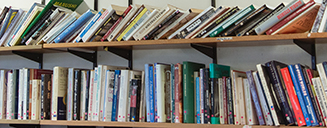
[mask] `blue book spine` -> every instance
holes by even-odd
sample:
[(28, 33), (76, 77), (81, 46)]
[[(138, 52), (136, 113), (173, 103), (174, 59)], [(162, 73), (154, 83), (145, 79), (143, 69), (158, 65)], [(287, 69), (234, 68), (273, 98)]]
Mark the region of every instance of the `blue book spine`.
[(197, 124), (201, 124), (200, 113), (200, 90), (199, 92), (200, 88), (200, 84), (199, 77), (197, 77), (196, 80), (196, 120)]
[(117, 97), (119, 86), (119, 80), (120, 70), (115, 70), (114, 83), (113, 99), (112, 108), (112, 116), (111, 121), (116, 121), (117, 109), (117, 104), (118, 106), (117, 100), (118, 98)]
[(154, 117), (155, 115), (154, 121), (157, 122), (157, 115), (158, 117), (157, 112), (157, 91), (156, 87), (157, 89), (156, 78), (157, 78), (156, 67), (157, 64), (154, 64), (153, 69), (154, 67), (154, 72), (153, 76), (154, 76), (152, 80), (153, 80), (154, 95)]
[(149, 76), (150, 90), (150, 94), (149, 92), (150, 96), (149, 96), (150, 98), (150, 122), (154, 122), (155, 121), (154, 110), (154, 88), (153, 73), (153, 66), (150, 66), (149, 69)]
[(86, 12), (81, 16), (73, 23), (64, 31), (53, 41), (56, 43), (63, 42), (73, 34), (76, 30), (84, 25), (89, 20), (94, 16), (93, 12), (90, 10), (89, 10)]
[(14, 10), (10, 8), (6, 16), (5, 21), (4, 20), (0, 31), (0, 37), (1, 39), (3, 35), (6, 30), (8, 23), (10, 19), (11, 15), (13, 11)]
[(77, 38), (76, 40), (77, 44), (80, 40), (87, 32), (93, 25), (101, 16), (102, 15), (102, 11), (100, 11), (94, 16), (93, 16), (92, 20), (90, 22), (84, 29), (79, 36), (78, 40)]
[(298, 78), (295, 67), (294, 65), (288, 65), (288, 70), (289, 68), (290, 75), (292, 79), (293, 85), (294, 83), (294, 88), (300, 104), (307, 126), (311, 126), (311, 123), (309, 115), (307, 109), (304, 99), (303, 95), (302, 94), (301, 88), (298, 81)]
[(265, 123), (261, 109), (257, 93), (256, 89), (257, 90), (255, 85), (253, 76), (252, 75), (252, 71), (247, 71), (246, 73), (247, 75), (250, 87), (250, 90), (251, 94), (254, 104), (256, 111), (257, 117), (260, 125), (265, 125)]
[(146, 112), (147, 122), (150, 122), (150, 99), (149, 94), (150, 96), (149, 92), (150, 94), (150, 89), (149, 85), (150, 87), (149, 76), (149, 69), (150, 65), (149, 64), (145, 64), (145, 89), (146, 93), (145, 91), (146, 97)]
[[(298, 78), (298, 82), (301, 87), (302, 94), (304, 99), (305, 103), (306, 104), (308, 113), (311, 120), (310, 119), (311, 123), (311, 126), (319, 126), (319, 123), (318, 122), (316, 113), (314, 111), (312, 101), (310, 96), (309, 93), (307, 86), (304, 84), (306, 84), (302, 70), (301, 66), (300, 64), (296, 64), (294, 65)], [(307, 126), (309, 126), (308, 124)]]
[(171, 64), (171, 112), (172, 120), (171, 118), (172, 123), (175, 123), (175, 86), (174, 82), (175, 84), (174, 77), (175, 79), (174, 68), (174, 64)]

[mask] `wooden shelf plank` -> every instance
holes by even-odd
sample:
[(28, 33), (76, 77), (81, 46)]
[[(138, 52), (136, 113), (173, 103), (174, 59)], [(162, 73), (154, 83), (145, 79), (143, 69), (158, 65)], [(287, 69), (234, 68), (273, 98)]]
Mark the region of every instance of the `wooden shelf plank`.
[[(246, 36), (238, 37), (234, 36), (230, 37), (224, 37), (206, 38), (184, 39), (174, 39), (166, 40), (168, 39), (156, 40), (152, 40), (130, 41), (123, 41), (117, 42), (119, 41), (107, 42), (97, 42), (75, 43), (64, 43), (48, 44), (44, 44), (43, 47), (46, 48), (56, 48), (85, 47), (96, 47), (109, 46), (113, 47), (122, 46), (136, 46), (153, 45), (157, 45), (176, 44), (180, 44), (201, 43), (220, 43), (235, 42), (266, 41), (290, 40), (295, 39), (305, 39), (322, 37), (327, 37), (327, 33), (320, 33), (310, 34), (313, 35), (308, 37), (308, 33), (299, 33), (295, 34), (291, 34), (271, 35), (264, 35)], [(256, 44), (259, 45), (261, 44)]]
[(27, 124), (32, 125), (30, 124), (37, 125), (41, 122), (38, 120), (12, 120), (0, 119), (0, 124)]
[(20, 46), (6, 47), (0, 47), (0, 52), (11, 51), (23, 51), (36, 50), (40, 50), (42, 49), (42, 45), (31, 45), (27, 46), (23, 45), (25, 46)]
[(192, 128), (206, 127), (207, 128), (301, 128), (297, 126), (282, 126), (278, 127), (274, 126), (261, 126), (257, 125), (248, 127), (244, 127), (244, 125), (230, 125), (202, 124), (195, 124), (175, 123), (156, 123), (136, 122), (108, 122), (88, 121), (58, 121), (44, 120), (40, 120), (40, 125), (53, 125), (72, 126), (94, 126), (113, 127), (155, 127), (160, 128), (162, 127), (179, 128), (183, 127)]

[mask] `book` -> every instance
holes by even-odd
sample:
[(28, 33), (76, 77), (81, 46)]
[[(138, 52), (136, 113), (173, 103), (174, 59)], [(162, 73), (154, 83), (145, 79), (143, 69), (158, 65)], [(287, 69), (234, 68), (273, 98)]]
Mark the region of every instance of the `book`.
[[(281, 27), (272, 33), (271, 35), (279, 34), (296, 33), (306, 32), (310, 30), (314, 22), (314, 17), (316, 17), (318, 11), (320, 6), (320, 4), (314, 4), (309, 8), (305, 10), (305, 11), (298, 15), (290, 21), (286, 23), (283, 27)], [(303, 23), (304, 22), (306, 23)]]
[(73, 82), (74, 80), (73, 93), (73, 120), (80, 120), (80, 112), (81, 106), (80, 106), (81, 90), (81, 70), (74, 70), (74, 75)]
[(201, 114), (200, 116), (201, 112), (200, 99), (200, 78), (199, 76), (194, 79), (196, 79), (195, 84), (196, 82), (196, 121), (194, 121), (198, 124), (201, 124)]
[(115, 71), (106, 70), (105, 85), (106, 86), (102, 89), (106, 90), (104, 92), (103, 107), (103, 111), (102, 109), (103, 114), (101, 115), (103, 115), (101, 120), (104, 121), (111, 122), (112, 113), (113, 99), (114, 84), (115, 75)]
[(175, 83), (175, 122), (178, 123), (183, 123), (183, 64), (178, 63), (173, 67), (175, 67), (174, 71), (175, 77), (174, 79)]
[(0, 98), (0, 118), (2, 119), (6, 119), (6, 112), (7, 96), (7, 86), (8, 70), (0, 70), (0, 95), (1, 93)]
[(320, 23), (322, 23), (323, 16), (325, 11), (327, 2), (324, 0), (323, 0), (319, 9), (313, 25), (310, 32), (313, 33), (314, 33), (318, 32), (319, 26), (320, 28)]
[[(6, 16), (10, 8), (6, 6), (2, 9), (0, 16), (0, 24), (2, 27), (2, 23)], [(35, 4), (34, 3), (34, 5), (35, 5)]]
[(34, 27), (38, 27), (36, 26), (35, 26), (38, 21), (45, 15), (45, 13), (55, 5), (64, 7), (72, 10), (73, 11), (84, 1), (82, 0), (77, 0), (73, 1), (65, 0), (52, 0), (48, 2), (48, 3), (40, 13), (28, 26), (25, 31), (25, 32), (19, 37), (24, 38), (27, 33)]
[(244, 87), (244, 93), (246, 106), (246, 110), (247, 122), (246, 124), (251, 125), (257, 125), (258, 123), (258, 121), (256, 117), (257, 117), (254, 105), (254, 102), (252, 102), (252, 97), (250, 93), (250, 88), (249, 84), (248, 79), (243, 79)]
[(32, 102), (31, 100), (32, 104), (33, 104), (31, 110), (30, 108), (31, 113), (32, 117), (31, 115), (31, 120), (39, 120), (40, 118), (40, 109), (41, 111), (40, 106), (41, 101), (40, 94), (40, 86), (41, 80), (37, 79), (33, 79), (35, 80), (32, 80)]
[(240, 120), (239, 119), (240, 117), (238, 108), (239, 104), (237, 100), (238, 100), (238, 95), (237, 91), (238, 93), (238, 88), (236, 86), (237, 83), (236, 80), (237, 77), (241, 77), (246, 78), (247, 76), (245, 72), (235, 70), (231, 70), (231, 83), (233, 84), (231, 84), (233, 103), (233, 112), (231, 113), (235, 114), (233, 116), (234, 120), (233, 121), (235, 125), (236, 123), (236, 125), (240, 124)]
[[(210, 95), (210, 90), (209, 73), (209, 69), (205, 68), (200, 68), (200, 75), (201, 83), (200, 83), (202, 87), (201, 86), (201, 90), (200, 88), (202, 94), (199, 94), (202, 96), (200, 100), (201, 103), (199, 104), (203, 104), (201, 106), (203, 118), (202, 117), (203, 123), (201, 124), (209, 124), (211, 123), (211, 119), (210, 117), (211, 113), (210, 106), (211, 108)], [(218, 121), (217, 122), (218, 124)]]
[(304, 2), (301, 0), (294, 0), (290, 2), (285, 8), (281, 10), (277, 13), (271, 17), (266, 21), (262, 24), (255, 28), (255, 32), (259, 35), (260, 35), (267, 31), (270, 27), (274, 25), (285, 18), (293, 12), (295, 11), (303, 5), (304, 5)]
[(93, 94), (93, 90), (95, 89), (94, 86), (94, 80), (95, 72), (97, 68), (96, 66), (94, 69), (95, 70), (90, 70), (90, 74), (89, 89), (89, 98), (88, 107), (89, 105), (88, 109), (87, 118), (90, 122), (91, 121), (93, 120), (92, 116), (93, 118), (93, 99), (94, 101)]
[[(285, 68), (282, 68), (281, 71), (283, 78), (288, 94), (290, 98), (294, 113), (294, 115), (296, 118), (298, 125), (298, 126), (302, 126), (306, 125), (306, 122), (303, 113), (303, 109), (301, 109), (301, 107), (298, 99), (299, 99), (296, 93), (295, 92), (294, 85), (292, 81), (291, 75), (293, 75), (294, 74), (290, 74), (289, 70), (286, 66)], [(297, 84), (296, 82), (295, 84)]]
[(18, 108), (17, 104), (18, 100), (18, 89), (19, 71), (17, 70), (10, 70), (7, 77), (7, 96), (6, 113), (6, 119), (18, 119), (17, 116)]
[(194, 123), (194, 119), (193, 118), (195, 114), (194, 113), (194, 81), (193, 72), (205, 67), (205, 65), (203, 64), (191, 62), (185, 61), (183, 63), (183, 91), (184, 89), (183, 98), (183, 108), (184, 112), (183, 117), (183, 122), (186, 123)]
[[(24, 69), (22, 68), (23, 69), (19, 69), (19, 74), (18, 89), (18, 105), (17, 103), (18, 109), (18, 120), (22, 120), (23, 118), (23, 105), (22, 107), (24, 100), (23, 98), (24, 94), (24, 78), (25, 80), (24, 75)], [(20, 92), (22, 93), (19, 93)]]
[(66, 106), (63, 100), (66, 98), (67, 89), (67, 84), (68, 68), (60, 67), (56, 66), (53, 70), (52, 92), (51, 107), (51, 120), (66, 120)]
[(166, 64), (156, 63), (154, 64), (155, 68), (155, 71), (156, 77), (155, 81), (157, 94), (157, 108), (158, 114), (157, 119), (158, 121), (156, 122), (166, 122), (166, 116), (170, 116), (165, 114), (165, 109), (167, 103), (165, 102), (167, 94), (166, 95), (165, 89), (168, 83), (167, 78), (167, 70), (170, 70), (170, 65)]
[(8, 27), (7, 31), (5, 31), (4, 35), (1, 37), (0, 44), (3, 45), (7, 46), (7, 44), (5, 44), (6, 41), (10, 35), (15, 29), (14, 29), (17, 23), (21, 20), (22, 16), (23, 14), (24, 16), (24, 11), (22, 9), (18, 9), (20, 10), (17, 10), (16, 14), (11, 15), (14, 16), (12, 20), (12, 21)]
[(133, 79), (132, 79), (131, 83), (132, 87), (131, 85), (132, 90), (132, 94), (130, 102), (131, 105), (129, 106), (131, 107), (130, 110), (130, 121), (133, 122), (139, 121), (140, 104), (141, 96), (140, 98), (141, 88), (141, 80)]
[(52, 79), (52, 75), (48, 74), (42, 74), (41, 77), (41, 86), (40, 90), (41, 96), (41, 104), (40, 111), (41, 109), (40, 115), (40, 119), (43, 120), (50, 120), (51, 114), (50, 109), (51, 103), (50, 105), (51, 99), (51, 90), (52, 86), (51, 85)]
[(86, 120), (88, 120), (88, 114), (89, 102), (90, 80), (90, 72), (92, 71), (88, 70), (81, 70), (81, 87), (80, 104), (80, 119), (81, 121)]
[(171, 84), (171, 104), (170, 102), (171, 106), (171, 123), (175, 123), (175, 96), (176, 98), (175, 93), (175, 68), (174, 64), (171, 64), (171, 69), (170, 74), (171, 72), (170, 78), (171, 76), (170, 80)]
[(238, 98), (237, 96), (238, 101), (239, 105), (238, 103), (239, 106), (238, 111), (239, 109), (239, 119), (237, 119), (241, 122), (238, 124), (245, 125), (246, 123), (246, 119), (247, 121), (245, 110), (246, 105), (245, 104), (244, 88), (244, 85), (243, 80), (247, 78), (237, 77), (236, 80), (236, 86), (238, 89)]
[[(2, 25), (0, 31), (0, 37), (1, 39), (3, 35), (7, 29), (11, 22), (11, 21), (17, 13), (18, 10), (13, 10), (10, 5), (9, 10), (4, 20), (1, 25)], [(13, 14), (13, 18), (12, 16)]]
[(300, 14), (302, 13), (310, 7), (316, 3), (313, 1), (311, 1), (307, 3), (291, 14), (287, 17), (276, 24), (270, 28), (265, 32), (268, 35), (270, 35), (277, 30), (289, 22)]
[[(223, 31), (234, 23), (241, 19), (243, 17), (255, 10), (254, 6), (252, 5), (251, 5), (246, 8), (238, 12), (229, 18), (227, 19), (219, 25), (213, 29), (208, 33), (211, 36), (209, 37), (214, 37), (221, 33)], [(204, 37), (207, 35), (202, 36)]]
[[(233, 103), (233, 96), (232, 91), (233, 91), (231, 83), (231, 77), (227, 77), (226, 80), (227, 97), (227, 108), (228, 118), (227, 116), (228, 122), (227, 120), (228, 124), (234, 124), (234, 118)], [(250, 119), (249, 117), (248, 119)]]
[(323, 90), (321, 82), (320, 77), (315, 77), (317, 78), (312, 78), (313, 86), (314, 84), (314, 89), (316, 93), (318, 102), (319, 102), (320, 108), (322, 112), (323, 116), (321, 117), (325, 119), (323, 120), (327, 120), (324, 118), (326, 117), (326, 113), (325, 113), (327, 109), (326, 104), (327, 106), (327, 102), (322, 99), (326, 97), (324, 93), (324, 90)]

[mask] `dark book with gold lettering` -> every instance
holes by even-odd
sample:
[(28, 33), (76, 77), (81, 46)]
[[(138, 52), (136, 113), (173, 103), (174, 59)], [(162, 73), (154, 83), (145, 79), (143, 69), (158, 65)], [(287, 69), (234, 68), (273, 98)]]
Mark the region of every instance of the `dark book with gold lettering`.
[(52, 75), (50, 74), (41, 74), (41, 120), (50, 120), (50, 109), (51, 95), (51, 91), (52, 77), (51, 79)]

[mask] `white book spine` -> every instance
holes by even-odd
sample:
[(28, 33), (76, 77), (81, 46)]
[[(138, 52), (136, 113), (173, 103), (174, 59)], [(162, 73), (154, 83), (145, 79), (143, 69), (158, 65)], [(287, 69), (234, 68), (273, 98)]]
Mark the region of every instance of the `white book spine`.
[(18, 107), (17, 105), (18, 109), (18, 120), (22, 120), (23, 118), (22, 114), (23, 112), (22, 108), (23, 108), (22, 104), (23, 102), (23, 98), (24, 92), (23, 94), (24, 86), (23, 84), (24, 80), (24, 76), (23, 78), (24, 74), (24, 70), (23, 69), (19, 69), (19, 80), (18, 89), (19, 87), (18, 96), (19, 96), (18, 99)]
[(237, 82), (235, 81), (237, 81), (235, 77), (233, 81), (234, 82), (233, 87), (234, 87), (233, 91), (234, 95), (233, 99), (234, 97), (234, 124), (236, 125), (240, 125), (240, 124), (239, 115), (240, 117), (239, 108), (239, 103), (238, 96), (239, 98), (238, 89)]
[(7, 89), (7, 103), (6, 116), (7, 114), (6, 119), (13, 119), (13, 118), (12, 114), (13, 115), (12, 110), (12, 108), (13, 110), (12, 105), (14, 101), (12, 101), (13, 94), (12, 93), (13, 89), (13, 85), (12, 81), (13, 83), (13, 77), (12, 79), (13, 75), (13, 74), (14, 73), (10, 72), (8, 74), (7, 86), (8, 84)]
[(89, 105), (88, 110), (88, 114), (87, 112), (88, 120), (91, 121), (93, 120), (92, 116), (93, 118), (92, 114), (93, 116), (93, 108), (92, 110), (93, 106), (93, 98), (94, 82), (94, 74), (95, 70), (91, 70), (90, 73), (90, 77), (89, 92), (89, 102), (88, 107)]
[(155, 81), (157, 86), (156, 91), (157, 89), (157, 107), (158, 119), (157, 117), (158, 122), (166, 122), (165, 107), (165, 81), (166, 83), (165, 76), (165, 68), (169, 67), (166, 65), (157, 64), (156, 67), (157, 76)]
[(320, 108), (322, 112), (323, 116), (322, 118), (323, 118), (326, 123), (327, 119), (327, 103), (325, 99), (326, 99), (326, 96), (324, 94), (320, 80), (320, 78), (318, 77), (316, 78), (312, 78), (312, 82), (313, 82), (314, 89), (316, 93)]
[(273, 126), (274, 125), (271, 117), (269, 109), (267, 105), (266, 99), (262, 88), (261, 85), (260, 78), (258, 78), (257, 73), (258, 72), (254, 72), (252, 73), (254, 78), (254, 79), (256, 86), (256, 88), (258, 93), (259, 101), (260, 99), (261, 108), (263, 112), (266, 123), (266, 125), (271, 126)]
[(118, 107), (119, 105), (118, 113), (118, 117), (117, 121), (120, 122), (126, 122), (127, 120), (126, 121), (127, 116), (127, 112), (126, 112), (127, 110), (128, 98), (127, 98), (129, 94), (129, 70), (121, 70), (120, 86), (119, 93), (119, 102)]
[(93, 92), (93, 96), (92, 111), (93, 115), (92, 117), (92, 121), (98, 121), (99, 119), (98, 117), (99, 105), (95, 105), (98, 103), (100, 102), (96, 100), (99, 100), (99, 96), (97, 95), (101, 92), (98, 91), (98, 88), (100, 88), (98, 84), (98, 70), (100, 70), (99, 68), (95, 68), (94, 73), (94, 79)]
[(277, 114), (274, 108), (273, 100), (270, 93), (268, 86), (268, 84), (265, 77), (267, 77), (264, 73), (263, 69), (261, 64), (257, 64), (256, 66), (258, 71), (262, 86), (263, 90), (264, 94), (265, 92), (265, 98), (266, 96), (267, 103), (269, 107), (268, 107), (270, 111), (270, 113), (272, 117), (273, 121), (275, 125), (275, 126), (279, 126), (280, 124), (278, 119)]
[(240, 77), (236, 80), (238, 80), (237, 82), (238, 88), (237, 86), (238, 90), (238, 94), (239, 98), (238, 96), (239, 108), (239, 116), (240, 114), (239, 118), (238, 116), (239, 124), (244, 125), (246, 124), (246, 119), (245, 121), (246, 117), (245, 110), (244, 93), (243, 80), (243, 79), (244, 78)]
[(323, 86), (325, 95), (327, 95), (327, 81), (326, 72), (325, 71), (322, 63), (318, 63), (320, 64), (317, 64), (317, 68), (321, 81), (321, 82)]
[(111, 122), (112, 110), (113, 93), (114, 79), (115, 72), (113, 71), (111, 71), (107, 70), (106, 75), (105, 93), (105, 98), (106, 96), (104, 103), (103, 117), (103, 121)]
[(58, 67), (54, 67), (53, 72), (52, 88), (51, 96), (52, 94), (51, 101), (51, 120), (52, 120), (56, 121), (57, 119), (58, 112), (57, 110), (58, 106), (57, 108), (58, 102), (58, 76), (59, 70), (58, 72), (59, 68)]
[(319, 33), (323, 32), (324, 29), (326, 24), (327, 16), (327, 10), (326, 8), (323, 14), (323, 18), (322, 16), (321, 22), (319, 27), (318, 32), (321, 32)]
[(85, 114), (86, 110), (85, 112), (86, 102), (86, 71), (82, 70), (84, 71), (81, 71), (81, 88), (80, 103), (80, 120), (83, 121), (85, 120)]
[(67, 91), (67, 103), (66, 107), (67, 105), (66, 109), (67, 107), (66, 111), (67, 115), (66, 114), (67, 121), (71, 121), (73, 118), (73, 111), (72, 113), (73, 107), (73, 91), (74, 79), (73, 81), (74, 77), (74, 68), (69, 68), (68, 73), (68, 83), (67, 88), (68, 86)]
[(224, 117), (224, 113), (223, 115), (224, 111), (223, 101), (224, 103), (223, 98), (223, 85), (222, 81), (223, 82), (222, 78), (218, 78), (218, 86), (219, 90), (218, 88), (219, 92), (219, 111), (220, 115), (219, 120), (220, 120), (220, 124), (225, 124)]
[(248, 79), (243, 79), (244, 86), (244, 90), (246, 105), (246, 107), (247, 123), (245, 124), (250, 125), (254, 125), (258, 124), (257, 121), (257, 119), (255, 111), (254, 104), (253, 104), (250, 92), (250, 88), (249, 86)]
[(105, 93), (106, 79), (107, 81), (106, 76), (106, 74), (108, 67), (104, 65), (100, 65), (99, 64), (99, 68), (101, 66), (101, 70), (98, 76), (99, 80), (98, 78), (98, 84), (100, 83), (101, 88), (100, 92), (101, 91), (100, 96), (100, 100), (99, 109), (100, 109), (99, 116), (100, 114), (99, 119), (99, 120), (103, 121), (104, 111), (103, 112), (104, 107), (104, 103), (106, 100), (105, 101), (106, 96), (105, 98)]
[(33, 80), (32, 81), (32, 101), (31, 116), (31, 120), (39, 120), (40, 106), (40, 80), (35, 79)]
[(6, 115), (5, 112), (6, 114), (6, 106), (7, 96), (6, 98), (7, 94), (7, 87), (6, 78), (5, 74), (6, 76), (6, 72), (5, 70), (1, 70), (0, 73), (0, 119), (5, 119)]
[(27, 76), (29, 76), (28, 72), (29, 74), (29, 69), (24, 68), (24, 73), (23, 71), (24, 76), (23, 74), (24, 80), (24, 81), (23, 85), (24, 83), (23, 87), (24, 85), (23, 89), (24, 87), (23, 94), (23, 100), (24, 98), (23, 107), (23, 119), (26, 120), (27, 118), (27, 106), (29, 105), (28, 100), (29, 102), (29, 95), (28, 91), (29, 83), (29, 77)]

